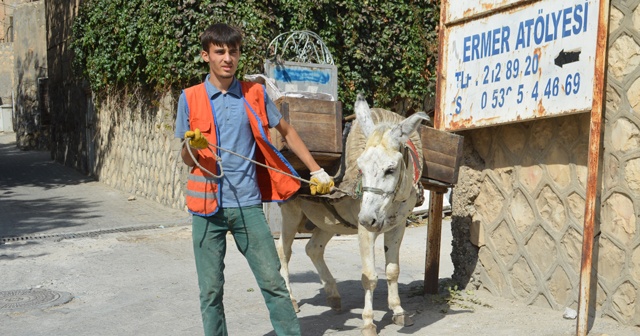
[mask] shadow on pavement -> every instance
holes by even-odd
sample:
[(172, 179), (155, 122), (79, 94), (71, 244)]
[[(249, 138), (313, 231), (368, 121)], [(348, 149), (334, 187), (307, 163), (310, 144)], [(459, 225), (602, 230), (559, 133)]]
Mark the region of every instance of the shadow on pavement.
[[(342, 296), (342, 311), (338, 312), (332, 310), (326, 303), (326, 296), (321, 288), (314, 297), (307, 298), (298, 298), (301, 312), (298, 316), (303, 334), (307, 336), (322, 336), (347, 331), (351, 334), (358, 334), (362, 324), (361, 312), (364, 305), (364, 291), (359, 280), (338, 281), (338, 288)], [(447, 315), (437, 312), (447, 308), (447, 304), (437, 304), (427, 303), (422, 295), (423, 281), (415, 281), (409, 284), (399, 284), (400, 299), (403, 307), (412, 317), (414, 325), (400, 328), (392, 324), (392, 312), (388, 310), (387, 297), (388, 293), (386, 279), (380, 278), (374, 294), (373, 306), (374, 310), (374, 322), (379, 333), (384, 329), (386, 335), (393, 329), (398, 334), (419, 335), (424, 334), (424, 328), (444, 318)], [(312, 282), (310, 274), (314, 274), (318, 278), (314, 272), (308, 272), (300, 277), (305, 282)], [(319, 313), (304, 312), (312, 310), (324, 310)], [(277, 336), (273, 331), (264, 336)], [(353, 320), (357, 320), (355, 326)], [(380, 312), (384, 310), (384, 315)]]
[(96, 181), (94, 179), (83, 175), (70, 168), (61, 165), (51, 160), (49, 152), (41, 151), (22, 151), (15, 146), (15, 142), (6, 143), (6, 135), (2, 136), (5, 140), (0, 145), (0, 190), (6, 191), (7, 189), (19, 186), (27, 186), (40, 187), (46, 189), (56, 188), (67, 185), (75, 185), (83, 183)]
[(51, 160), (49, 152), (41, 151), (23, 151), (16, 147), (12, 134), (0, 134), (0, 186), (0, 238), (31, 235), (57, 228), (68, 228), (81, 225), (87, 220), (99, 217), (93, 210), (98, 206), (97, 202), (59, 193), (50, 192), (60, 188), (96, 181), (91, 178), (83, 175), (68, 167), (63, 166)]
[(0, 133), (0, 247), (5, 242), (50, 238), (59, 239), (84, 235), (127, 230), (144, 229), (149, 227), (185, 224), (187, 217), (184, 212), (164, 206), (151, 200), (131, 198), (124, 192), (107, 187), (91, 177), (86, 176), (71, 168), (53, 161), (47, 151), (23, 151), (15, 146), (15, 133)]
[(94, 207), (96, 202), (90, 203), (80, 199), (62, 197), (58, 197), (43, 199), (29, 199), (23, 200), (6, 198), (4, 194), (0, 194), (1, 209), (3, 213), (3, 218), (0, 222), (0, 238), (11, 237), (27, 236), (54, 229), (71, 228), (83, 225), (84, 221), (101, 217), (92, 213), (92, 207)]

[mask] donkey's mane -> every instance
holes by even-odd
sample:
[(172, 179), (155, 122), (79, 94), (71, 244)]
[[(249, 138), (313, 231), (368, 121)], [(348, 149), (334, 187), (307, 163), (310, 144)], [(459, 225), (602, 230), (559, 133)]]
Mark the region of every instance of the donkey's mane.
[[(344, 190), (353, 190), (354, 185), (357, 181), (358, 169), (356, 162), (365, 149), (367, 141), (356, 119), (346, 141), (345, 156), (346, 169), (344, 178), (339, 187)], [(371, 108), (371, 117), (377, 130), (380, 127), (396, 125), (406, 118), (391, 111), (379, 108)], [(410, 137), (417, 151), (419, 158), (419, 168), (422, 172), (423, 155), (422, 150), (422, 145), (418, 132), (413, 132)]]

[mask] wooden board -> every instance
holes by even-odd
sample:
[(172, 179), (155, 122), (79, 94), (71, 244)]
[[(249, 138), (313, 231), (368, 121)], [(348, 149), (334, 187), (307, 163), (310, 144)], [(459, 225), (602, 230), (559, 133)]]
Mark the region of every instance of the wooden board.
[[(342, 106), (340, 102), (303, 98), (283, 97), (276, 100), (275, 103), (286, 121), (293, 126), (307, 147), (311, 152), (336, 153), (342, 153)], [(284, 148), (285, 144), (279, 133), (274, 128), (271, 132), (272, 143), (280, 150)]]
[(422, 174), (423, 181), (433, 180), (437, 183), (441, 183), (445, 185), (452, 185), (457, 183), (458, 175), (458, 169), (462, 159), (463, 137), (459, 135), (439, 130), (422, 125), (419, 130), (423, 149), (424, 161), (424, 166)]

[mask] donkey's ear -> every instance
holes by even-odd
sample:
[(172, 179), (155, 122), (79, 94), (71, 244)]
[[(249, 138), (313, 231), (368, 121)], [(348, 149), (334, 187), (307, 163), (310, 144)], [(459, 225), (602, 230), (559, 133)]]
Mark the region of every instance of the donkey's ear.
[(419, 112), (412, 115), (404, 120), (400, 123), (393, 127), (389, 134), (390, 140), (389, 138), (390, 143), (394, 148), (398, 148), (408, 140), (411, 133), (416, 131), (422, 120), (430, 120), (427, 114), (423, 112)]
[(365, 137), (369, 137), (369, 136), (373, 131), (375, 126), (373, 121), (371, 117), (371, 111), (368, 104), (362, 95), (363, 94), (358, 94), (354, 107), (354, 110), (356, 115), (356, 119)]

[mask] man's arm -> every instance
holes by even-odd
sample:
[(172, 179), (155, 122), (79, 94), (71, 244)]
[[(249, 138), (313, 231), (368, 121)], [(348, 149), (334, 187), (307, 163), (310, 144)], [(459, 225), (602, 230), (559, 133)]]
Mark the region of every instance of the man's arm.
[(312, 195), (329, 193), (334, 185), (334, 181), (317, 163), (310, 153), (308, 149), (299, 136), (295, 129), (282, 118), (276, 128), (284, 138), (289, 148), (305, 165), (311, 171), (310, 187), (310, 191)]

